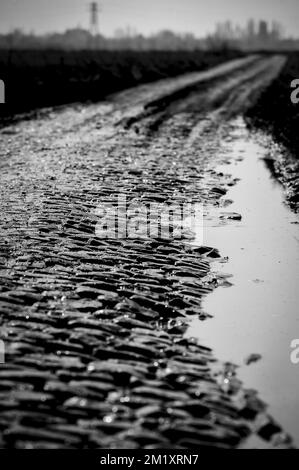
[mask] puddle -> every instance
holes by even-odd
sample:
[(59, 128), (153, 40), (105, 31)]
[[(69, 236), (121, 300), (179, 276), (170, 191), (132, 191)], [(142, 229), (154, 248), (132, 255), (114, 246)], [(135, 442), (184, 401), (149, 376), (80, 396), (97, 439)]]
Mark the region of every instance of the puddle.
[[(298, 216), (292, 213), (284, 203), (283, 187), (273, 179), (265, 161), (267, 149), (247, 132), (243, 122), (238, 122), (233, 140), (228, 144), (232, 157), (229, 164), (223, 165), (216, 170), (239, 180), (223, 198), (223, 206), (217, 210), (217, 224), (207, 220), (204, 229), (204, 245), (218, 247), (221, 255), (229, 259), (213, 262), (212, 270), (223, 275), (230, 274), (225, 283), (204, 299), (203, 310), (214, 317), (206, 321), (192, 320), (187, 335), (199, 338), (201, 343), (213, 348), (216, 357), (223, 361), (229, 361), (239, 366), (238, 375), (245, 387), (257, 390), (261, 399), (268, 404), (268, 411), (294, 439), (295, 446), (299, 446), (299, 364), (295, 365), (291, 362), (291, 342), (299, 336), (299, 287), (298, 283), (299, 265), (299, 233)], [(242, 219), (225, 219), (223, 213), (242, 214)], [(251, 354), (256, 355), (249, 365), (244, 364)], [(227, 200), (233, 201), (225, 208)]]

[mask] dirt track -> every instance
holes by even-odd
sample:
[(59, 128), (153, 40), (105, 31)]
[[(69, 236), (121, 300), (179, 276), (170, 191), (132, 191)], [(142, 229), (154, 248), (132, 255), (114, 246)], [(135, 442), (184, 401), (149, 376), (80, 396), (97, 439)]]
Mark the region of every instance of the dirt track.
[[(264, 413), (264, 407), (253, 392), (243, 391), (231, 367), (223, 364), (223, 379), (231, 381), (229, 392), (213, 375), (214, 356), (211, 351), (183, 337), (186, 316), (202, 315), (201, 298), (215, 287), (219, 280), (209, 275), (209, 259), (219, 256), (216, 249), (205, 247), (191, 248), (187, 240), (103, 240), (95, 236), (97, 217), (93, 211), (101, 201), (115, 202), (119, 193), (140, 202), (199, 202), (214, 205), (232, 183), (214, 172), (218, 153), (233, 117), (244, 112), (258, 94), (278, 73), (285, 60), (280, 57), (251, 57), (220, 66), (211, 71), (186, 76), (136, 88), (112, 97), (102, 104), (86, 106), (79, 105), (43, 113), (39, 119), (24, 121), (0, 131), (1, 229), (1, 336), (6, 346), (6, 365), (0, 365), (0, 446), (16, 448), (121, 448), (194, 447), (205, 446), (236, 447), (253, 432), (257, 432), (269, 441), (282, 431)], [(258, 415), (263, 425), (255, 426)]]

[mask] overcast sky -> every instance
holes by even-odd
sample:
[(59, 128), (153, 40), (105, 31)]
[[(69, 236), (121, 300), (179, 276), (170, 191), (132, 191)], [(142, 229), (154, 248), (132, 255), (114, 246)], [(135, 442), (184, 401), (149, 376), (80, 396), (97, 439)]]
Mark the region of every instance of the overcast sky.
[[(145, 34), (167, 28), (179, 32), (191, 32), (198, 36), (204, 35), (208, 32), (213, 31), (215, 23), (229, 19), (236, 23), (244, 24), (248, 18), (274, 20), (281, 22), (285, 29), (286, 34), (299, 37), (299, 0), (101, 0), (102, 9), (101, 18), (101, 32), (107, 35), (113, 34), (116, 29), (130, 26)], [(0, 0), (0, 32), (6, 32), (14, 28), (21, 28), (27, 31), (33, 30), (38, 33), (53, 31), (62, 31), (68, 28), (76, 26), (89, 27), (88, 0)]]

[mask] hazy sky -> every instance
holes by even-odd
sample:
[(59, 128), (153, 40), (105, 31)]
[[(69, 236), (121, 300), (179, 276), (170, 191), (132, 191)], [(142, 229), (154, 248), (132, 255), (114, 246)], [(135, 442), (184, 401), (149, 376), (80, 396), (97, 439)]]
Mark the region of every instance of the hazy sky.
[[(299, 36), (299, 0), (101, 0), (102, 10), (100, 21), (102, 33), (111, 35), (118, 28), (122, 28), (129, 25), (146, 34), (167, 28), (180, 32), (192, 32), (198, 36), (213, 31), (216, 22), (229, 19), (236, 23), (244, 24), (248, 18), (274, 20), (282, 23), (288, 35)], [(67, 28), (79, 25), (85, 27), (89, 25), (88, 0), (0, 0), (0, 32), (6, 32), (14, 28), (22, 28), (26, 31), (33, 30), (37, 32), (61, 31)]]

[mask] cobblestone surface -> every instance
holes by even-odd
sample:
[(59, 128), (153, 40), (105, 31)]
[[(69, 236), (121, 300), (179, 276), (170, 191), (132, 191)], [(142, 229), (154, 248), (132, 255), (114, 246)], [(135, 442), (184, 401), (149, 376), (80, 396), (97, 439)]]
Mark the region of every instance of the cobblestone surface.
[[(187, 319), (195, 315), (205, 319), (201, 306), (202, 296), (208, 294), (220, 281), (209, 273), (209, 260), (219, 256), (216, 247), (191, 247), (189, 232), (180, 240), (160, 238), (134, 239), (101, 239), (94, 234), (98, 218), (96, 209), (101, 202), (116, 203), (119, 194), (125, 195), (128, 201), (146, 204), (153, 202), (201, 202), (207, 208), (215, 205), (233, 182), (214, 171), (232, 117), (243, 112), (261, 88), (276, 75), (284, 61), (279, 56), (262, 60), (258, 58), (243, 59), (203, 76), (140, 87), (115, 96), (100, 105), (76, 106), (50, 111), (39, 118), (7, 127), (0, 132), (1, 176), (0, 314), (1, 335), (6, 347), (5, 364), (0, 366), (0, 446), (6, 448), (160, 448), (236, 447), (253, 433), (282, 447), (291, 444), (280, 428), (266, 413), (265, 408), (254, 392), (243, 390), (233, 366), (217, 362), (211, 350), (183, 337)], [(223, 369), (221, 381), (214, 373), (215, 364)]]

